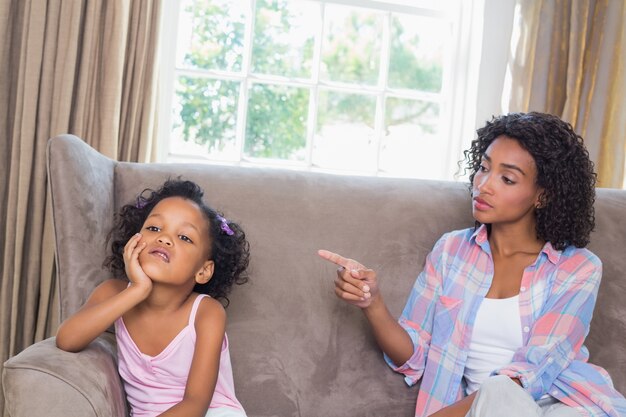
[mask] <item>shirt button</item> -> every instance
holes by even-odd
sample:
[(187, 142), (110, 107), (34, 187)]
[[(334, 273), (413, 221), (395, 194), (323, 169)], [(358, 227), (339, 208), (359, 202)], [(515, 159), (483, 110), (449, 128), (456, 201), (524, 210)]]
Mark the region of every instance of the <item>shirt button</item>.
[(526, 325), (523, 329), (523, 331), (527, 333), (528, 332), (530, 331), (530, 328), (527, 326)]
[(520, 291), (523, 292), (527, 291), (526, 290), (526, 288), (527, 287), (524, 286), (520, 287)]
[(552, 391), (553, 396), (557, 396), (558, 395), (558, 391), (554, 390), (555, 391)]
[(550, 363), (551, 363), (555, 360), (554, 359), (550, 357), (551, 358), (548, 358), (547, 362)]

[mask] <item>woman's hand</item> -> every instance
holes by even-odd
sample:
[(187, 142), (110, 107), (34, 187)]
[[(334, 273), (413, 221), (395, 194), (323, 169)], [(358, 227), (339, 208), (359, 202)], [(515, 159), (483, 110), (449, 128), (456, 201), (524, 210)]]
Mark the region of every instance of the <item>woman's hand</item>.
[(370, 306), (379, 296), (379, 290), (375, 271), (367, 268), (360, 263), (352, 259), (348, 259), (338, 254), (325, 250), (319, 250), (318, 254), (323, 258), (338, 265), (337, 276), (335, 280), (335, 292), (338, 297), (348, 303), (364, 309)]
[(139, 262), (139, 254), (146, 248), (147, 244), (146, 242), (141, 242), (142, 235), (139, 232), (130, 238), (124, 248), (123, 257), (125, 264), (125, 271), (128, 278), (131, 283), (131, 287), (135, 287), (144, 291), (146, 295), (150, 293), (152, 289), (152, 281), (143, 270)]
[(341, 299), (353, 305), (360, 307), (371, 326), (378, 344), (395, 364), (402, 365), (413, 355), (414, 349), (413, 343), (409, 335), (389, 312), (380, 293), (375, 272), (354, 260), (345, 258), (335, 253), (324, 250), (318, 250), (319, 256), (339, 266), (335, 283), (335, 293)]

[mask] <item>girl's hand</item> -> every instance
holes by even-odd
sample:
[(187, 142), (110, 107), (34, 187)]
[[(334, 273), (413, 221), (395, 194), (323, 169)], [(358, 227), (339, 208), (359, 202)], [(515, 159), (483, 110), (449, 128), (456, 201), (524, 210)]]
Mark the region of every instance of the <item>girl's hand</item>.
[(323, 258), (338, 265), (337, 276), (335, 280), (335, 292), (338, 297), (348, 303), (364, 309), (370, 306), (380, 295), (375, 271), (367, 268), (355, 260), (345, 258), (338, 254), (325, 250), (319, 250), (318, 254)]
[(147, 242), (141, 242), (142, 235), (138, 233), (131, 237), (125, 246), (123, 256), (125, 264), (125, 271), (127, 276), (131, 283), (131, 287), (136, 287), (144, 290), (146, 294), (149, 294), (152, 288), (152, 281), (145, 273), (140, 264), (138, 258), (140, 253), (144, 250), (147, 245)]

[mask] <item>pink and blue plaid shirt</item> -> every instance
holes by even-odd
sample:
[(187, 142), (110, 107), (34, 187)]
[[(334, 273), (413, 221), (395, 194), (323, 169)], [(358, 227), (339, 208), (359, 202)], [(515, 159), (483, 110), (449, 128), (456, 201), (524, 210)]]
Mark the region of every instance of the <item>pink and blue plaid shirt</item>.
[[(562, 402), (577, 409), (583, 416), (626, 417), (626, 399), (614, 389), (608, 373), (600, 367), (587, 363), (588, 351), (583, 342), (588, 333), (602, 272), (601, 261), (590, 251), (571, 246), (561, 251), (555, 250), (550, 243), (546, 243), (536, 261), (525, 269), (522, 278), (519, 297), (523, 339), (523, 347), (516, 352), (511, 363), (493, 372), (519, 379), (526, 390), (536, 399), (547, 393)], [(404, 374), (407, 384), (412, 385), (422, 379), (416, 405), (416, 417), (427, 416), (461, 399), (465, 392), (464, 371), (476, 313), (492, 282), (494, 268), (486, 225), (476, 229), (468, 229), (444, 234), (427, 257), (424, 270), (417, 278), (399, 322), (410, 336), (415, 347), (412, 357), (398, 368), (385, 356), (387, 363), (395, 370)]]

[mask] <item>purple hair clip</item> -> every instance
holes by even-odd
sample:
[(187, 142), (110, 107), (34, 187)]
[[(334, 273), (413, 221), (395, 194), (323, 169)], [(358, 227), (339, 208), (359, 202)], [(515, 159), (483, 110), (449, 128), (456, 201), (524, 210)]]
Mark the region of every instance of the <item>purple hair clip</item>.
[(230, 236), (234, 235), (234, 231), (230, 228), (226, 219), (218, 214), (217, 213), (216, 217), (220, 222), (221, 223), (220, 228), (223, 232)]
[(143, 197), (139, 196), (138, 198), (137, 196), (137, 201), (135, 207), (139, 209), (143, 209), (147, 204), (147, 202)]

